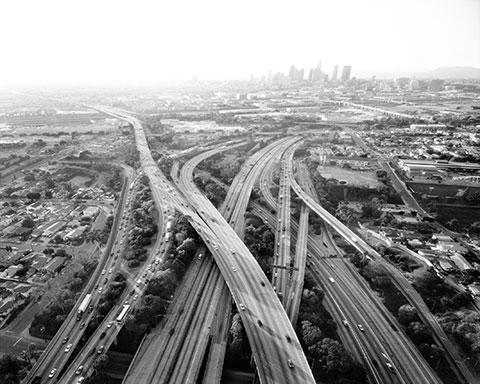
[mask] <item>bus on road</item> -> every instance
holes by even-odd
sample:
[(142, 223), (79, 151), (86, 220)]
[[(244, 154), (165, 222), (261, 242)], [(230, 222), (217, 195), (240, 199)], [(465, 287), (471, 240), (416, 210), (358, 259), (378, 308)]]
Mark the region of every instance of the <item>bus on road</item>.
[(122, 306), (124, 307), (123, 308), (118, 316), (116, 320), (118, 324), (119, 323), (122, 323), (124, 320), (129, 310), (130, 306), (131, 305), (126, 304)]

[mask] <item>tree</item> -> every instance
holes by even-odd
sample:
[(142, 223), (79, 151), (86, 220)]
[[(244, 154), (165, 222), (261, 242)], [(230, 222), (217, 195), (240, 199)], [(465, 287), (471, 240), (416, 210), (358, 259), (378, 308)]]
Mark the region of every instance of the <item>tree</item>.
[(40, 192), (30, 192), (26, 194), (27, 199), (33, 200), (37, 200), (41, 198), (41, 196)]
[(237, 312), (233, 317), (229, 335), (229, 355), (233, 360), (238, 359), (243, 357), (247, 348), (246, 343), (246, 337), (245, 330), (240, 316)]
[(109, 358), (107, 354), (105, 353), (102, 354), (96, 358), (93, 364), (93, 366), (95, 370), (99, 370), (106, 367), (109, 361)]
[(351, 225), (355, 223), (358, 219), (359, 215), (358, 212), (347, 204), (343, 202), (341, 202), (338, 206), (335, 212), (335, 216), (346, 225)]
[(45, 180), (45, 184), (48, 189), (51, 189), (55, 187), (55, 183), (52, 179), (48, 178)]
[(24, 367), (24, 363), (17, 357), (9, 354), (5, 354), (0, 357), (0, 382), (3, 384), (18, 384), (20, 380), (20, 373), (23, 367)]
[(398, 310), (398, 314), (397, 316), (398, 320), (402, 325), (407, 326), (412, 322), (418, 320), (418, 316), (417, 311), (414, 307), (409, 304), (403, 304)]
[(351, 355), (338, 341), (329, 338), (325, 338), (308, 348), (309, 352), (316, 358), (318, 359), (323, 371), (332, 376), (332, 378), (338, 377), (339, 375), (355, 366), (355, 363)]
[(307, 347), (311, 346), (317, 343), (323, 338), (323, 334), (319, 327), (315, 326), (309, 321), (302, 321), (301, 324), (301, 332), (302, 338), (304, 342)]
[(65, 257), (68, 256), (67, 252), (63, 249), (57, 249), (55, 253), (55, 256)]
[(379, 218), (382, 214), (381, 210), (378, 208), (381, 206), (382, 202), (379, 198), (374, 198), (367, 203), (363, 205), (362, 204), (362, 209), (363, 217), (367, 218), (368, 219), (375, 219)]
[(407, 329), (407, 333), (409, 336), (414, 342), (414, 343), (418, 345), (418, 344), (427, 343), (431, 341), (431, 335), (429, 329), (422, 323), (418, 321), (413, 321), (408, 325)]
[(24, 218), (21, 225), (26, 228), (32, 228), (36, 225), (35, 224), (34, 220), (30, 217), (25, 217), (27, 218)]
[(58, 234), (53, 238), (53, 242), (56, 244), (62, 244), (64, 241), (62, 237)]

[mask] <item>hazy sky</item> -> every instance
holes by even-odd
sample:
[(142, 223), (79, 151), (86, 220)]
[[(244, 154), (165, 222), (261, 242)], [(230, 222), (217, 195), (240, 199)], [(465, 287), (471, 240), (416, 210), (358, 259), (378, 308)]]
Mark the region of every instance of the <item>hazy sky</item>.
[(320, 59), (329, 73), (334, 65), (352, 64), (354, 76), (356, 69), (374, 69), (386, 71), (402, 69), (431, 69), (443, 66), (480, 66), (480, 0), (244, 0), (240, 1), (188, 0), (125, 1), (121, 0), (0, 0), (0, 84), (65, 82), (132, 81), (190, 79), (195, 72), (200, 79), (247, 78), (252, 72), (257, 75), (266, 74), (269, 70), (287, 72), (291, 64), (308, 69), (314, 67)]

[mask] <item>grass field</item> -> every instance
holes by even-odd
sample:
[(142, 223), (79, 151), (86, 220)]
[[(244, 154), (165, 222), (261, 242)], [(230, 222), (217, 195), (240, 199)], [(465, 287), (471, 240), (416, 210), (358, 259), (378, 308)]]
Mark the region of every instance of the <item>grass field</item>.
[(346, 180), (348, 183), (348, 185), (356, 185), (367, 186), (367, 184), (369, 188), (376, 188), (379, 184), (376, 177), (375, 173), (370, 171), (355, 171), (344, 168), (332, 166), (324, 166), (324, 172), (332, 175), (332, 177), (338, 180)]
[(438, 205), (437, 220), (443, 224), (453, 219), (457, 219), (460, 226), (468, 226), (475, 222), (480, 221), (480, 206), (470, 206), (448, 205)]
[(69, 180), (69, 181), (74, 184), (78, 187), (81, 188), (86, 186), (89, 181), (91, 181), (91, 178), (89, 177), (80, 176), (76, 176)]

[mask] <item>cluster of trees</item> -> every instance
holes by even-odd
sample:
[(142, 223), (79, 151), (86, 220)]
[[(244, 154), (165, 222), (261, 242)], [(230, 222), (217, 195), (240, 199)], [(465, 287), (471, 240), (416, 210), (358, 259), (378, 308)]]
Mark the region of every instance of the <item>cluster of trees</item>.
[(120, 297), (127, 285), (127, 282), (125, 277), (121, 272), (117, 272), (100, 298), (96, 311), (97, 315), (103, 317), (107, 315), (109, 311), (113, 308), (116, 303), (118, 298)]
[(104, 176), (104, 182), (106, 186), (110, 189), (115, 192), (119, 192), (121, 191), (124, 179), (123, 180), (121, 169), (117, 167), (111, 166), (110, 167), (108, 171)]
[(226, 184), (230, 184), (232, 180), (238, 173), (246, 157), (244, 151), (236, 149), (231, 152), (227, 155), (223, 154), (218, 154), (206, 160), (201, 164), (201, 168), (206, 170)]
[(29, 333), (34, 336), (44, 338), (52, 338), (58, 330), (74, 306), (80, 292), (96, 266), (96, 261), (88, 261), (83, 264), (83, 268), (73, 274), (73, 276), (61, 289), (49, 292), (48, 298), (51, 299), (46, 306), (42, 307), (41, 311), (36, 314), (30, 326)]
[(439, 277), (433, 268), (414, 271), (414, 278), (413, 285), (414, 287), (422, 297), (432, 312), (437, 313), (441, 313), (452, 310), (456, 310), (469, 304), (471, 300), (471, 296), (467, 292), (461, 293), (458, 292), (444, 282), (444, 280)]
[(128, 317), (126, 321), (126, 326), (127, 330), (134, 333), (136, 341), (138, 341), (143, 337), (144, 333), (156, 326), (158, 321), (157, 319), (166, 314), (166, 312), (171, 297), (166, 295), (174, 292), (177, 282), (174, 276), (167, 276), (172, 273), (171, 271), (167, 272), (163, 271), (160, 275), (150, 280), (147, 286), (145, 293), (142, 297), (140, 306), (136, 307), (132, 313)]
[(159, 154), (157, 159), (153, 158), (156, 160), (158, 160), (157, 163), (160, 169), (164, 174), (165, 175), (170, 175), (170, 171), (172, 167), (173, 163), (173, 160), (168, 156), (160, 155)]
[(156, 222), (155, 224), (156, 212), (155, 205), (152, 199), (151, 191), (148, 183), (148, 179), (145, 175), (141, 180), (132, 205), (132, 216), (133, 224), (128, 234), (128, 241), (129, 249), (124, 256), (128, 261), (128, 266), (133, 268), (137, 266), (146, 259), (146, 251), (144, 247), (150, 245), (152, 241), (152, 237), (157, 233), (158, 229)]
[(126, 164), (136, 169), (141, 165), (140, 160), (139, 153), (137, 149), (134, 141), (133, 140), (127, 145), (122, 146), (122, 149), (121, 156), (125, 164)]
[(361, 275), (372, 285), (376, 288), (385, 289), (390, 289), (393, 285), (388, 272), (384, 266), (380, 262), (373, 260), (369, 261), (360, 253), (357, 252), (350, 256), (350, 260), (358, 269)]
[(165, 277), (171, 276), (172, 280), (172, 286), (174, 283), (174, 290), (167, 290), (165, 294), (171, 293), (172, 295), (178, 283), (183, 277), (189, 264), (202, 242), (199, 236), (190, 224), (185, 216), (180, 216), (176, 221), (174, 227), (172, 228), (173, 246), (167, 254), (162, 266), (163, 272)]
[(409, 304), (403, 304), (398, 310), (396, 318), (405, 331), (412, 341), (424, 351), (437, 348), (433, 340), (431, 330), (421, 321), (415, 308)]
[(316, 286), (311, 286), (311, 279), (307, 277), (306, 284), (309, 288), (304, 289), (301, 302), (297, 327), (302, 345), (308, 356), (314, 359), (313, 372), (316, 377), (330, 383), (362, 383), (366, 382), (366, 377), (362, 365), (355, 361), (352, 356), (337, 339), (336, 324), (329, 313), (323, 305), (324, 292)]
[(377, 251), (383, 256), (389, 260), (397, 266), (401, 270), (405, 272), (412, 272), (416, 269), (420, 267), (420, 265), (416, 260), (411, 257), (404, 255), (404, 253), (398, 250), (391, 247), (387, 247), (383, 245), (377, 246)]
[(263, 223), (260, 219), (250, 214), (247, 214), (245, 233), (244, 242), (252, 254), (255, 258), (267, 277), (271, 276), (271, 263), (273, 255), (274, 244), (275, 238), (274, 234), (267, 225)]
[(227, 350), (226, 355), (227, 363), (234, 365), (237, 369), (240, 367), (248, 367), (249, 359), (251, 355), (251, 350), (245, 330), (245, 329), (240, 316), (238, 312), (233, 315), (228, 337), (227, 346)]
[(156, 134), (160, 134), (164, 133), (166, 127), (162, 124), (161, 119), (164, 118), (160, 115), (152, 115), (150, 116), (145, 116), (144, 119), (144, 123), (145, 127), (153, 133)]
[(480, 354), (480, 315), (477, 311), (462, 311), (448, 312), (440, 316), (439, 321), (445, 331), (452, 335), (467, 356), (474, 356)]
[(206, 197), (210, 200), (215, 207), (218, 207), (224, 200), (226, 196), (226, 191), (214, 181), (210, 178), (204, 178), (197, 176), (194, 180), (195, 184), (204, 192)]
[(3, 384), (19, 384), (26, 375), (31, 367), (26, 359), (23, 359), (14, 355), (8, 354), (3, 354), (0, 358), (0, 382)]
[(165, 314), (176, 290), (185, 273), (187, 268), (200, 245), (200, 239), (195, 231), (188, 222), (186, 218), (182, 216), (176, 222), (172, 230), (173, 238), (173, 246), (170, 252), (166, 254), (165, 259), (162, 265), (162, 270), (157, 273), (155, 277), (149, 280), (140, 306), (127, 319), (126, 326), (129, 331), (135, 333), (137, 342), (148, 329), (155, 327), (160, 316)]

